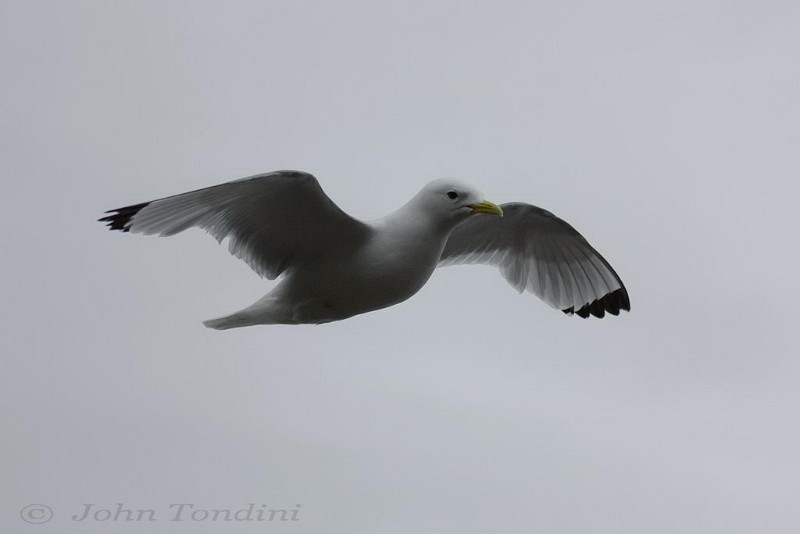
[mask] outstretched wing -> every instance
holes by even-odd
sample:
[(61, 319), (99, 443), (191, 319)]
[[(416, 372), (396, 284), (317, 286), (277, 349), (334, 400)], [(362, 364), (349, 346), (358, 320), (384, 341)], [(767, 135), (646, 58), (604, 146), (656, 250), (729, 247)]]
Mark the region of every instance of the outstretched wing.
[(174, 196), (108, 211), (111, 215), (101, 218), (112, 230), (166, 236), (173, 235), (191, 227), (203, 228), (220, 242), (228, 237), (229, 252), (244, 261), (260, 275), (271, 279), (306, 262), (312, 262), (317, 258), (344, 253), (356, 247), (366, 239), (370, 231), (368, 226), (346, 214), (324, 193), (315, 177), (307, 173), (296, 171), (278, 171), (258, 175)]
[(606, 311), (617, 316), (621, 310), (631, 310), (628, 293), (619, 277), (606, 260), (570, 225), (546, 210), (524, 203), (511, 203), (502, 205), (504, 217), (475, 216), (456, 227), (450, 236), (440, 259), (439, 266), (458, 264), (487, 264), (499, 267), (502, 276), (519, 292), (526, 290), (535, 294), (550, 305), (569, 314), (575, 313), (584, 318), (590, 316), (603, 317)]

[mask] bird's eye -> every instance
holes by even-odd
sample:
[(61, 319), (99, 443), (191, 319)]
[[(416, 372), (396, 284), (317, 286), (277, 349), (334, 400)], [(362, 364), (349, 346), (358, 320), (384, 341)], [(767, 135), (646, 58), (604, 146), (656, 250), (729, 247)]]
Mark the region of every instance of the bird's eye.
[(455, 191), (448, 191), (447, 194), (448, 197), (453, 200), (457, 198), (458, 198), (458, 193)]

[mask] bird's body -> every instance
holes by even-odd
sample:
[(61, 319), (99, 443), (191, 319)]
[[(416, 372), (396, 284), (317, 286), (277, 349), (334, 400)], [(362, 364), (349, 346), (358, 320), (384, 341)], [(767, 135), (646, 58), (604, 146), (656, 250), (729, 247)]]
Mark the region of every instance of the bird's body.
[[(244, 310), (203, 323), (210, 328), (223, 329), (262, 324), (317, 324), (335, 321), (400, 303), (418, 292), (440, 264), (479, 262), (497, 264), (509, 282), (517, 288), (528, 289), (569, 313), (574, 311), (597, 315), (629, 308), (627, 293), (613, 270), (569, 225), (549, 214), (561, 236), (571, 253), (579, 252), (571, 265), (564, 250), (531, 260), (527, 255), (535, 247), (536, 239), (526, 241), (527, 231), (520, 232), (515, 220), (505, 227), (484, 226), (479, 220), (493, 219), (495, 224), (504, 219), (480, 214), (503, 215), (503, 209), (485, 200), (471, 188), (455, 180), (435, 180), (395, 212), (375, 221), (364, 222), (351, 218), (332, 203), (311, 175), (294, 171), (279, 171), (112, 211), (117, 213), (101, 219), (117, 230), (171, 235), (192, 226), (203, 227), (219, 240), (229, 238), (229, 249), (266, 278), (284, 277), (269, 293)], [(457, 230), (477, 221), (476, 233), (485, 232), (481, 242), (464, 245), (465, 236)], [(513, 250), (502, 242), (507, 233), (511, 242), (520, 241), (521, 250)], [(581, 266), (582, 274), (576, 278), (576, 267)], [(531, 214), (524, 212), (521, 218), (527, 220)], [(545, 225), (545, 233), (553, 231)]]
[(206, 326), (221, 329), (237, 326), (261, 324), (320, 324), (344, 319), (360, 314), (388, 307), (408, 299), (422, 288), (434, 271), (453, 225), (434, 220), (414, 203), (408, 203), (395, 212), (382, 218), (365, 223), (368, 230), (364, 239), (357, 247), (341, 249), (321, 260), (310, 262), (281, 280), (275, 288), (251, 306), (234, 314), (205, 322)]

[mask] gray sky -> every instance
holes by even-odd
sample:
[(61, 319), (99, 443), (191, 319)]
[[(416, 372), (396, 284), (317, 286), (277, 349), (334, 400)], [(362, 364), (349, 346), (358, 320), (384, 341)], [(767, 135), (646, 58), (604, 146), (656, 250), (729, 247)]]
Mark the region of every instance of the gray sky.
[[(29, 504), (47, 504), (56, 516), (36, 532), (119, 532), (470, 533), (795, 533), (800, 523), (798, 338), (792, 305), (798, 301), (796, 214), (800, 140), (800, 3), (788, 1), (454, 2), (35, 2), (6, 0), (0, 8), (2, 211), (5, 245), (0, 391), (3, 420), (0, 531), (27, 531), (19, 510)], [(631, 294), (633, 313), (600, 321), (568, 318), (528, 295), (518, 296), (491, 267), (452, 267), (438, 272), (414, 299), (389, 309), (320, 327), (265, 326), (216, 333), (200, 322), (248, 305), (271, 287), (198, 230), (164, 240), (109, 232), (94, 220), (105, 210), (283, 167), (312, 171), (339, 206), (359, 218), (372, 219), (401, 205), (432, 177), (461, 176), (495, 202), (528, 201), (555, 212), (579, 229), (619, 272)], [(273, 508), (301, 507), (297, 523), (169, 522), (171, 503), (193, 503), (198, 508), (241, 508), (251, 502)], [(158, 511), (157, 521), (121, 526), (70, 520), (88, 502), (107, 509), (118, 503)]]

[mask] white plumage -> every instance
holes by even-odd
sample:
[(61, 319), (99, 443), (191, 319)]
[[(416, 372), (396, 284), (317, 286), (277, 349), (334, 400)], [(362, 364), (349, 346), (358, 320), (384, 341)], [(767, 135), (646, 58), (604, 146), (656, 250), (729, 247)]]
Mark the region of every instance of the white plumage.
[(626, 289), (610, 265), (570, 225), (546, 211), (522, 202), (495, 206), (466, 184), (449, 178), (431, 182), (400, 209), (376, 221), (362, 222), (346, 214), (327, 197), (312, 174), (295, 171), (277, 171), (107, 212), (102, 219), (112, 230), (169, 236), (194, 226), (205, 229), (220, 242), (228, 238), (228, 249), (264, 278), (283, 278), (266, 296), (239, 312), (203, 323), (210, 328), (222, 329), (261, 324), (316, 324), (339, 320), (396, 304), (411, 297), (425, 284), (437, 266), (480, 262), (497, 266), (506, 280), (520, 292), (527, 290), (566, 313), (602, 317), (606, 311), (615, 315), (631, 308)]

